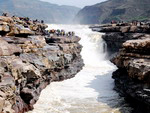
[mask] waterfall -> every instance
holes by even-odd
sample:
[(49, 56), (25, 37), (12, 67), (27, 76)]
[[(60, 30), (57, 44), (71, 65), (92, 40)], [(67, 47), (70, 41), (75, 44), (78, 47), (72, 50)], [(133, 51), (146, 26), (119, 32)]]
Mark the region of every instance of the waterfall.
[(42, 91), (41, 95), (38, 102), (34, 105), (35, 109), (28, 113), (120, 113), (119, 108), (117, 107), (119, 103), (121, 103), (123, 99), (119, 97), (117, 93), (113, 90), (114, 83), (112, 77), (111, 79), (112, 73), (116, 68), (116, 67), (107, 60), (106, 59), (107, 52), (106, 51), (107, 47), (106, 44), (101, 37), (104, 34), (100, 33), (91, 31), (92, 30), (87, 27), (89, 26), (75, 25), (49, 25), (49, 29), (63, 29), (66, 31), (75, 31), (76, 35), (80, 37), (81, 37), (80, 43), (83, 47), (81, 54), (85, 64), (84, 68), (77, 74), (74, 78), (60, 82), (54, 82), (52, 83)]

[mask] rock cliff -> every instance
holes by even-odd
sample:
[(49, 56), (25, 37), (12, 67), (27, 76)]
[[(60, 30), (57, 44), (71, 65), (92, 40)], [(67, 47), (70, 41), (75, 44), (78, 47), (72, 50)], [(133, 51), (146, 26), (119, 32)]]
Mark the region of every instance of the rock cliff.
[(45, 28), (47, 27), (44, 23), (35, 22), (25, 18), (12, 17), (8, 17), (0, 16), (0, 75), (0, 112), (5, 113), (22, 113), (29, 110), (32, 110), (34, 105), (38, 99), (41, 91), (49, 84), (54, 81), (60, 81), (74, 77), (76, 73), (80, 71), (84, 65), (80, 54), (82, 47), (79, 43), (80, 38), (76, 36), (68, 37), (63, 36), (55, 37), (57, 36), (49, 37), (45, 35)]
[(115, 83), (116, 85), (115, 89), (127, 97), (134, 100), (134, 101), (131, 102), (134, 103), (134, 107), (137, 109), (135, 113), (149, 113), (150, 109), (150, 36), (149, 32), (150, 28), (149, 24), (144, 24), (140, 25), (135, 25), (131, 24), (121, 25), (112, 25), (106, 26), (101, 28), (101, 31), (105, 32), (106, 34), (107, 35), (103, 36), (104, 39), (108, 45), (109, 50), (114, 52), (118, 52), (116, 56), (114, 56), (111, 60), (111, 62), (115, 64), (118, 68), (113, 74), (113, 78), (115, 79)]
[[(128, 40), (131, 40), (140, 39), (146, 36), (145, 35), (145, 34), (150, 32), (150, 30), (149, 23), (145, 24), (147, 23), (139, 23), (139, 25), (135, 25), (132, 23), (117, 23), (119, 24), (114, 24), (97, 26), (97, 30), (100, 32), (102, 32), (107, 33), (101, 37), (107, 42), (108, 49), (107, 47), (109, 53), (111, 53), (118, 52), (121, 47), (122, 49), (122, 44)], [(90, 27), (93, 29), (96, 27)]]

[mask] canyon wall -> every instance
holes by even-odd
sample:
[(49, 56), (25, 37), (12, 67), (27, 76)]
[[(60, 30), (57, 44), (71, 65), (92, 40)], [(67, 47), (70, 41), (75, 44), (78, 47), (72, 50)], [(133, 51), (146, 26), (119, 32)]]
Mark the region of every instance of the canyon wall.
[(63, 36), (57, 36), (49, 37), (45, 35), (47, 26), (45, 24), (25, 18), (12, 17), (0, 16), (0, 112), (5, 113), (22, 113), (29, 110), (32, 110), (34, 105), (38, 99), (42, 90), (49, 84), (54, 81), (60, 81), (74, 77), (76, 73), (78, 73), (82, 68), (84, 64), (80, 54), (82, 47), (79, 43), (80, 38), (76, 36), (69, 37)]
[(106, 42), (108, 46), (108, 51), (111, 51), (111, 54), (116, 53), (112, 59), (111, 57), (111, 62), (115, 64), (118, 68), (113, 74), (112, 78), (113, 77), (115, 81), (115, 89), (120, 92), (120, 94), (125, 96), (129, 98), (134, 100), (134, 103), (132, 100), (132, 102), (137, 109), (136, 113), (141, 113), (141, 112), (145, 113), (149, 113), (150, 109), (150, 35), (149, 33), (150, 29), (150, 25), (145, 23), (144, 23), (140, 25), (135, 25), (132, 23), (127, 23), (125, 24), (114, 24), (101, 27), (101, 32), (105, 32), (106, 33), (103, 37), (103, 38)]

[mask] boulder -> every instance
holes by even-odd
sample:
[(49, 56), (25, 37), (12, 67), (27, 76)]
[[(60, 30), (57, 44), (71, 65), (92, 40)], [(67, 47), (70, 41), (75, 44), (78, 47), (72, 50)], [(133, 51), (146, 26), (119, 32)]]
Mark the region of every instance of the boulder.
[(5, 40), (1, 39), (0, 40), (1, 44), (0, 42), (0, 56), (9, 56), (16, 53), (21, 53), (21, 48), (16, 46), (17, 45), (12, 44), (8, 44)]

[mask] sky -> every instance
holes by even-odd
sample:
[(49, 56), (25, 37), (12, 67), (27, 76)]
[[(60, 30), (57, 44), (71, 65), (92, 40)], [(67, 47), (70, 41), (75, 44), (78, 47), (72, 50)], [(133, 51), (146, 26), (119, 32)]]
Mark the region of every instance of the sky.
[(61, 5), (65, 5), (76, 6), (82, 8), (85, 6), (97, 4), (95, 3), (99, 3), (103, 1), (107, 1), (105, 0), (42, 0), (40, 1), (44, 1), (56, 4)]

